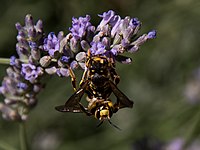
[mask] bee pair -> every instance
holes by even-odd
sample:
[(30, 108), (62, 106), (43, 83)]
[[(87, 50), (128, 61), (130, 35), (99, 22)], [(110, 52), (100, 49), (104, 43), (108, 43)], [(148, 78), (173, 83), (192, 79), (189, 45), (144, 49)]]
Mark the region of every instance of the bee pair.
[[(114, 60), (110, 57), (108, 57), (100, 55), (93, 56), (90, 54), (90, 50), (88, 50), (85, 63), (85, 70), (84, 72), (81, 80), (79, 89), (76, 90), (76, 85), (75, 81), (76, 79), (74, 74), (71, 69), (70, 72), (70, 76), (71, 74), (73, 88), (75, 89), (75, 93), (70, 97), (64, 105), (59, 106), (55, 107), (55, 109), (61, 112), (82, 112), (89, 116), (93, 116), (97, 119), (101, 121), (100, 125), (104, 120), (108, 120), (110, 124), (114, 125), (110, 122), (110, 118), (112, 117), (113, 113), (116, 113), (119, 109), (127, 107), (133, 108), (133, 101), (129, 100), (129, 98), (122, 92), (118, 89), (117, 84), (118, 84), (120, 79), (115, 70), (115, 64)], [(87, 94), (88, 107), (84, 107), (81, 102), (82, 95)], [(114, 104), (109, 98), (112, 93), (116, 96), (117, 100)]]

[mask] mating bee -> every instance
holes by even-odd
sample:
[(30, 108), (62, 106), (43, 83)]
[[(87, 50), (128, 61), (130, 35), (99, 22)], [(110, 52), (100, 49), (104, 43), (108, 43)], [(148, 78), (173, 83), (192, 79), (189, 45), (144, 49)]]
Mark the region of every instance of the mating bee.
[[(89, 49), (88, 52), (86, 59), (86, 63), (85, 61), (86, 68), (83, 74), (80, 84), (80, 88), (77, 90), (75, 92), (68, 100), (64, 105), (59, 106), (55, 107), (55, 109), (61, 112), (82, 112), (90, 116), (92, 115), (97, 119), (101, 121), (100, 125), (104, 120), (109, 120), (109, 123), (113, 125), (110, 121), (110, 118), (112, 117), (113, 113), (115, 113), (120, 109), (125, 107), (129, 107), (132, 108), (133, 106), (133, 101), (129, 100), (129, 98), (123, 93), (118, 89), (116, 85), (119, 83), (119, 77), (115, 71), (115, 65), (114, 60), (110, 57), (103, 56), (101, 55), (91, 56), (90, 51)], [(84, 107), (80, 101), (85, 92), (87, 95), (88, 106)], [(116, 102), (113, 105), (113, 103), (109, 98), (112, 92), (117, 98)], [(75, 84), (75, 77), (73, 73), (74, 72), (71, 72), (72, 82), (74, 89), (76, 89)]]

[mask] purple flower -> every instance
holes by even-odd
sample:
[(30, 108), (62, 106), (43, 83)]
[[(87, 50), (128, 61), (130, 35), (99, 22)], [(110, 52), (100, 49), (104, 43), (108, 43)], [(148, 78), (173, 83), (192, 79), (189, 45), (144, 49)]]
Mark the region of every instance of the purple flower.
[(72, 27), (68, 29), (72, 32), (73, 37), (77, 40), (81, 39), (84, 35), (85, 37), (86, 32), (88, 29), (88, 27), (90, 31), (91, 29), (91, 23), (89, 22), (90, 20), (90, 16), (88, 15), (85, 16), (87, 17), (79, 17), (78, 19), (73, 17), (72, 20)]
[(70, 57), (64, 56), (62, 56), (61, 59), (61, 61), (66, 63), (69, 62)]
[(92, 47), (90, 48), (92, 56), (93, 55), (97, 55), (102, 54), (106, 52), (105, 47), (107, 47), (100, 42), (91, 42)]
[(111, 49), (111, 51), (113, 54), (114, 55), (118, 55), (116, 54), (123, 53), (125, 51), (124, 47), (120, 44), (116, 45)]
[(78, 68), (78, 62), (76, 61), (72, 61), (70, 65), (71, 68), (74, 69)]
[(33, 16), (32, 18), (31, 14), (27, 14), (25, 18), (25, 26), (29, 27), (27, 26), (33, 26), (34, 25), (33, 20)]
[(169, 150), (182, 150), (183, 149), (184, 141), (183, 139), (179, 138), (173, 140), (167, 145), (166, 149)]
[(130, 26), (134, 27), (133, 28), (141, 24), (139, 20), (137, 19), (139, 18), (132, 18), (130, 21)]
[[(105, 12), (101, 15), (97, 15), (102, 18), (102, 20), (97, 28), (97, 30), (101, 30), (105, 25), (109, 23), (111, 19), (115, 16), (115, 12), (111, 10), (107, 11), (109, 12)], [(116, 22), (114, 21), (112, 20), (112, 22)]]
[(28, 87), (28, 85), (26, 83), (20, 82), (18, 84), (17, 82), (17, 87), (20, 89), (26, 90)]
[(129, 49), (128, 47), (128, 52), (132, 52), (130, 53), (138, 51), (141, 45), (145, 43), (147, 40), (156, 38), (156, 32), (157, 31), (153, 30), (151, 31), (147, 34), (144, 34), (136, 39), (136, 40), (131, 43), (130, 44)]
[(58, 76), (63, 77), (68, 77), (69, 75), (70, 74), (68, 69), (66, 68), (57, 68), (57, 71), (56, 72)]
[(150, 31), (147, 35), (148, 40), (149, 39), (153, 39), (156, 38), (156, 30), (154, 30)]
[(16, 23), (15, 26), (18, 31), (22, 30), (23, 27), (22, 27), (20, 23)]
[(43, 41), (43, 32), (42, 21), (40, 20), (34, 25), (33, 19), (31, 15), (29, 13), (25, 18), (25, 26), (23, 26), (19, 23), (16, 23), (16, 29), (18, 30), (17, 41), (18, 41), (16, 45), (16, 49), (19, 56), (19, 59), (29, 59), (29, 61), (38, 61), (38, 58), (40, 54), (40, 52), (32, 52), (34, 49), (34, 51), (38, 49), (41, 45), (40, 46), (40, 41)]
[(19, 113), (15, 110), (9, 107), (10, 106), (3, 103), (0, 103), (0, 110), (2, 113), (2, 117), (7, 120), (14, 120), (12, 121), (17, 120), (21, 120)]
[(10, 59), (10, 64), (11, 66), (15, 66), (16, 64), (15, 59), (16, 61), (16, 57), (15, 56), (11, 56)]
[(112, 28), (111, 33), (111, 37), (114, 37), (117, 32), (118, 32), (120, 23), (121, 23), (121, 17), (117, 15), (114, 17), (113, 18), (111, 22)]
[(60, 47), (60, 40), (62, 39), (57, 38), (55, 34), (56, 33), (50, 32), (52, 33), (49, 33), (47, 38), (45, 40), (44, 38), (44, 43), (43, 47), (45, 51), (49, 51), (48, 52), (51, 57), (54, 57), (55, 52), (58, 52)]
[(34, 42), (30, 41), (29, 44), (29, 45), (32, 50), (36, 50), (38, 46), (37, 46), (36, 42)]
[(117, 55), (118, 53), (117, 49), (114, 48), (110, 50), (113, 55)]
[(24, 78), (32, 83), (36, 82), (35, 81), (38, 77), (40, 75), (43, 73), (42, 70), (42, 68), (40, 67), (36, 67), (35, 65), (29, 64), (22, 64), (21, 74), (25, 77)]

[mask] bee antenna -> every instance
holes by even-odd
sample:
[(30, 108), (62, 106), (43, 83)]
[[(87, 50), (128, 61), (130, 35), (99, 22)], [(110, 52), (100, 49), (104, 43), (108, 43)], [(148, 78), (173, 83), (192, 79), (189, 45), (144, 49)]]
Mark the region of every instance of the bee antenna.
[(121, 131), (121, 129), (110, 121), (109, 119), (108, 121), (112, 126)]
[(104, 120), (103, 120), (95, 127), (98, 127), (102, 125)]

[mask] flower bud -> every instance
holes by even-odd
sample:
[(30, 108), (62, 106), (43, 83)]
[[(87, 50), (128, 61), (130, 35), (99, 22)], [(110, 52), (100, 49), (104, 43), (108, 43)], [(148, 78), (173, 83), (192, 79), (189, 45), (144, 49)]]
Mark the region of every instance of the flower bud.
[(2, 103), (0, 103), (0, 110), (2, 113), (2, 117), (7, 120), (13, 120), (11, 121), (17, 120), (21, 120), (21, 118), (19, 114), (18, 114), (16, 110), (14, 110), (8, 106)]
[(69, 75), (69, 70), (66, 68), (60, 68), (60, 74), (65, 77), (68, 77)]
[(38, 49), (34, 50), (31, 50), (31, 54), (32, 58), (36, 61), (40, 60), (41, 54), (40, 50)]
[(42, 33), (43, 31), (43, 24), (42, 20), (38, 20), (35, 26), (37, 32)]
[(82, 62), (85, 61), (86, 55), (86, 53), (84, 52), (79, 52), (76, 56), (76, 58), (75, 58), (78, 62)]
[(45, 72), (51, 75), (56, 73), (57, 70), (56, 67), (50, 67), (52, 68), (47, 68), (46, 67)]
[(90, 47), (89, 43), (87, 41), (83, 40), (81, 42), (81, 46), (84, 51), (87, 51)]
[(78, 64), (77, 61), (73, 60), (75, 61), (73, 61), (70, 63), (70, 67), (73, 69), (77, 69), (78, 68)]
[(49, 56), (42, 56), (44, 57), (40, 58), (39, 62), (42, 67), (46, 68), (48, 65), (49, 67), (49, 65), (51, 62), (51, 57)]
[(15, 25), (16, 29), (19, 31), (23, 28), (22, 27), (20, 23), (18, 21)]
[(25, 18), (25, 26), (29, 27), (27, 26), (33, 26), (34, 25), (32, 16), (30, 15), (32, 14), (27, 14)]

